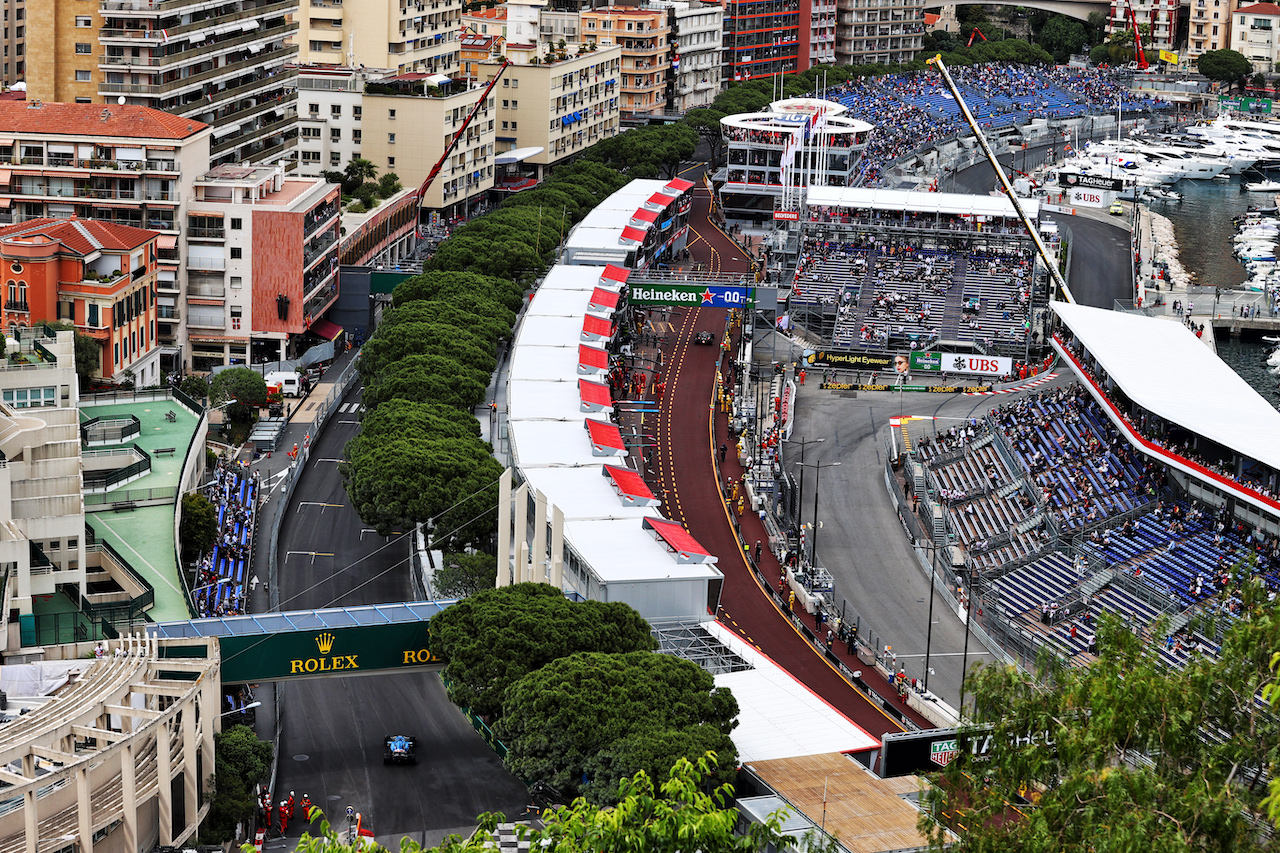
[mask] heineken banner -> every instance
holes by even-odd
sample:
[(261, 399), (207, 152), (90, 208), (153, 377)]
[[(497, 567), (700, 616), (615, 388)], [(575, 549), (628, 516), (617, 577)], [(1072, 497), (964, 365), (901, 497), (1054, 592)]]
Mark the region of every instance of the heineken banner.
[(707, 307), (734, 308), (745, 306), (748, 298), (748, 288), (744, 287), (690, 284), (637, 284), (630, 285), (629, 296), (630, 304), (634, 306)]

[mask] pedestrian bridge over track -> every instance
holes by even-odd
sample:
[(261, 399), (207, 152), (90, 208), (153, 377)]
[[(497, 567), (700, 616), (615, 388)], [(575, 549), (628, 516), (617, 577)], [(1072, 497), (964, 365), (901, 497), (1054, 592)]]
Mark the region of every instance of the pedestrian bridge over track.
[(240, 683), (357, 675), (410, 670), (439, 670), (444, 667), (430, 652), (428, 629), (430, 619), (455, 601), (407, 602), (344, 608), (263, 613), (159, 623), (147, 627), (147, 635), (158, 638), (206, 638), (219, 642), (223, 683)]

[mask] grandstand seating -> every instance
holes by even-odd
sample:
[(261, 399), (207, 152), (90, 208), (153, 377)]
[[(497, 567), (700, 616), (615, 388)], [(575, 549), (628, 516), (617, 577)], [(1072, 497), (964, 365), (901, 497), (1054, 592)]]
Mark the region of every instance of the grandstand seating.
[(244, 591), (248, 578), (258, 482), (235, 468), (221, 468), (215, 481), (206, 487), (206, 494), (217, 507), (218, 539), (212, 551), (202, 563), (199, 578), (200, 592), (195, 594), (196, 605), (204, 616), (238, 612), (244, 600)]

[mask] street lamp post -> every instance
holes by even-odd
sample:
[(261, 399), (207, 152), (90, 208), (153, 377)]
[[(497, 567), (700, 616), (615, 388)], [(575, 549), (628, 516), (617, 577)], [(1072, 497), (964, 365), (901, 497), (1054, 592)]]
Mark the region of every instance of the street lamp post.
[(962, 660), (962, 670), (960, 686), (960, 698), (957, 707), (957, 714), (963, 717), (963, 702), (966, 683), (968, 654), (971, 622), (974, 616), (975, 603), (977, 599), (979, 575), (976, 570), (969, 573), (969, 589), (966, 609), (964, 650)]
[(822, 469), (841, 466), (841, 461), (827, 463), (810, 463), (804, 467), (815, 467), (815, 488), (814, 517), (812, 545), (812, 565), (816, 568), (818, 564), (818, 556), (817, 547), (819, 520), (818, 516), (820, 496), (820, 473)]
[(796, 499), (796, 530), (799, 527), (802, 513), (802, 509), (804, 474), (803, 468), (805, 467), (805, 450), (808, 444), (813, 443), (821, 443), (825, 441), (825, 438), (819, 438), (813, 439), (807, 438), (798, 440), (794, 439), (784, 439), (784, 443), (795, 443), (800, 445), (801, 450), (799, 463), (801, 469)]
[(936, 597), (937, 548), (937, 541), (931, 538), (929, 544), (931, 554), (930, 591), (930, 599), (928, 613), (926, 649), (926, 658), (924, 666), (924, 690), (928, 691), (929, 678), (931, 670), (931, 644), (934, 604)]

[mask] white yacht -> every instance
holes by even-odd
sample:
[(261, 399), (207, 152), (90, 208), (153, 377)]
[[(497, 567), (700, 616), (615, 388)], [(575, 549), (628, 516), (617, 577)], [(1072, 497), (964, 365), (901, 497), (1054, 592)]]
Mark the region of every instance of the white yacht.
[(1205, 156), (1196, 156), (1173, 147), (1156, 145), (1137, 139), (1127, 140), (1106, 140), (1090, 144), (1090, 151), (1105, 152), (1117, 156), (1141, 159), (1175, 172), (1179, 172), (1181, 177), (1202, 180), (1211, 179), (1225, 172), (1231, 164), (1227, 160)]

